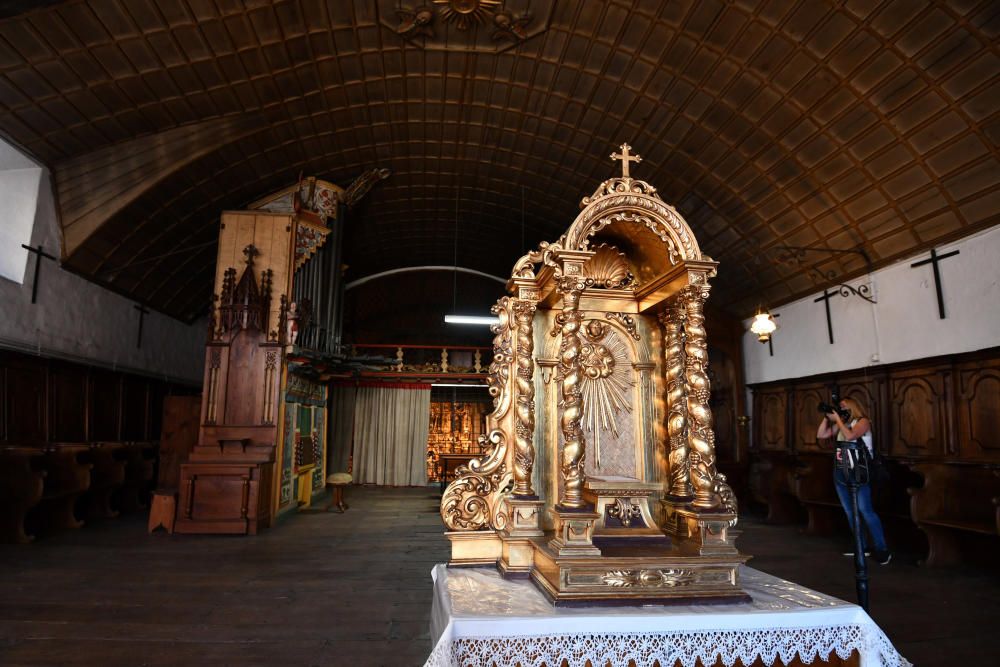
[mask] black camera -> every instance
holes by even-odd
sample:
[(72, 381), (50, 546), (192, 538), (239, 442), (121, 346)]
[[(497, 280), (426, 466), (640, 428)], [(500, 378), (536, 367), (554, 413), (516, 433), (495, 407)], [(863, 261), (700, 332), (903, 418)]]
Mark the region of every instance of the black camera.
[(818, 403), (818, 411), (824, 414), (824, 415), (834, 413), (838, 414), (844, 422), (848, 422), (850, 418), (851, 414), (850, 410), (838, 408), (841, 399), (838, 386), (831, 389), (831, 398), (830, 403), (822, 402)]
[(833, 404), (823, 402), (819, 402), (817, 410), (825, 415), (826, 414), (835, 413), (839, 415), (844, 422), (850, 421), (851, 413), (849, 409), (842, 409), (837, 406), (838, 402), (836, 395), (833, 396), (834, 402)]

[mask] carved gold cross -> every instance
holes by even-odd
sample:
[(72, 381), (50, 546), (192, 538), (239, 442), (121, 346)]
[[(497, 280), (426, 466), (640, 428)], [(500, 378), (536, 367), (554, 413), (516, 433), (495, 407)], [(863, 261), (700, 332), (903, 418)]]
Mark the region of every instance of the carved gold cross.
[(630, 154), (631, 146), (624, 142), (620, 147), (622, 153), (611, 153), (611, 160), (622, 160), (623, 178), (629, 178), (629, 162), (633, 162), (637, 163), (641, 162), (641, 157), (637, 154), (634, 155)]

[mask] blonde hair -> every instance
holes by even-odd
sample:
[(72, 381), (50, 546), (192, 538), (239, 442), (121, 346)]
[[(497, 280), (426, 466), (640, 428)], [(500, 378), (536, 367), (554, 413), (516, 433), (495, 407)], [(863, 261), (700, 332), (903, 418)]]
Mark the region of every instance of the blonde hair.
[(860, 402), (853, 398), (841, 398), (841, 403), (844, 403), (851, 412), (851, 416), (852, 420), (859, 420), (868, 416), (864, 408)]

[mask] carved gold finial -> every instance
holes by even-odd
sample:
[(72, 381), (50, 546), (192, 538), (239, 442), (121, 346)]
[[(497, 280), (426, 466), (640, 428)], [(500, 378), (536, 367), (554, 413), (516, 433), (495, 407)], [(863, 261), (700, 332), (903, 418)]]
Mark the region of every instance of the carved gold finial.
[(639, 154), (630, 155), (631, 146), (624, 142), (620, 147), (621, 153), (612, 153), (610, 157), (614, 161), (621, 160), (623, 172), (622, 177), (625, 178), (630, 178), (629, 169), (629, 162), (634, 162), (638, 164), (642, 159)]

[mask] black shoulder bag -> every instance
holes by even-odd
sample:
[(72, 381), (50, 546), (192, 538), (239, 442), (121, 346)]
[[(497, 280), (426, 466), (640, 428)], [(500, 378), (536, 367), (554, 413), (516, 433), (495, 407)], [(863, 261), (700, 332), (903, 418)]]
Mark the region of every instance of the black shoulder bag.
[(862, 439), (858, 439), (859, 448), (867, 455), (870, 480), (874, 483), (884, 483), (890, 480), (890, 474), (888, 466), (886, 462), (880, 454), (874, 443), (870, 453), (868, 448), (864, 443)]

